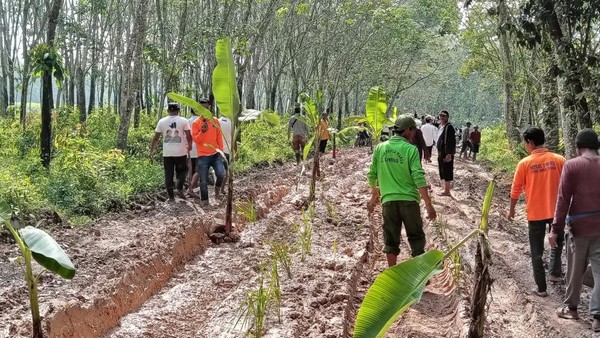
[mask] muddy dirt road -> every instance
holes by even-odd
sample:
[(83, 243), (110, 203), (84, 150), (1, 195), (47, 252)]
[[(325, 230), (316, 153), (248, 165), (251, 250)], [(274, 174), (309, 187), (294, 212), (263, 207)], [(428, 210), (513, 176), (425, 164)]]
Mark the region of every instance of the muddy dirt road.
[[(79, 270), (71, 282), (45, 273), (40, 283), (40, 301), (45, 330), (50, 337), (244, 337), (247, 327), (237, 321), (240, 307), (248, 291), (259, 288), (262, 267), (270, 261), (273, 241), (294, 245), (299, 241), (298, 229), (305, 219), (313, 226), (311, 254), (302, 261), (300, 249), (292, 253), (291, 279), (280, 266), (282, 298), (280, 317), (271, 312), (267, 319), (265, 337), (350, 337), (356, 312), (368, 287), (386, 264), (381, 249), (381, 219), (379, 210), (369, 219), (365, 208), (370, 193), (365, 178), (370, 160), (366, 149), (344, 150), (335, 161), (328, 154), (322, 161), (323, 178), (319, 184), (313, 222), (301, 209), (303, 198), (307, 195), (308, 177), (297, 179), (298, 167), (290, 164), (255, 171), (238, 178), (235, 197), (242, 202), (251, 199), (255, 202), (258, 218), (254, 223), (237, 219), (236, 228), (240, 236), (240, 242), (213, 244), (207, 236), (223, 219), (224, 204), (215, 203), (203, 209), (187, 200), (171, 205), (158, 202), (133, 211), (107, 216), (87, 228), (50, 227), (49, 231), (71, 256)], [(593, 337), (587, 312), (589, 289), (585, 286), (579, 321), (558, 320), (554, 313), (564, 295), (564, 285), (551, 285), (548, 298), (538, 298), (529, 294), (533, 284), (524, 214), (522, 210), (514, 223), (509, 223), (505, 217), (508, 204), (509, 181), (500, 177), (490, 216), (490, 237), (494, 251), (492, 276), (494, 280), (487, 327), (488, 337)], [(474, 242), (462, 249), (463, 271), (460, 283), (455, 282), (450, 264), (428, 286), (422, 300), (396, 321), (387, 337), (464, 337), (468, 323), (466, 317), (471, 289)], [(427, 224), (428, 248), (445, 248), (465, 235), (479, 223), (481, 204), (491, 173), (477, 164), (457, 161), (454, 197), (433, 197), (439, 220)], [(25, 285), (13, 260), (18, 250), (2, 237), (0, 254), (0, 337), (25, 337), (31, 334)], [(440, 192), (435, 165), (425, 164), (426, 173), (435, 193)], [(403, 240), (401, 258), (408, 258), (408, 243)]]

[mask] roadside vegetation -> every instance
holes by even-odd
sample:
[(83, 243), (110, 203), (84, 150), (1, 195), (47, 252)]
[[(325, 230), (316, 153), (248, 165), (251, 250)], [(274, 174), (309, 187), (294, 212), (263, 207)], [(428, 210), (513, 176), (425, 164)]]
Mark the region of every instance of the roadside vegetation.
[[(121, 210), (131, 202), (148, 194), (160, 192), (164, 179), (160, 158), (151, 162), (148, 157), (149, 144), (153, 135), (156, 122), (155, 118), (142, 113), (139, 127), (130, 130), (128, 146), (124, 152), (115, 148), (119, 117), (110, 110), (98, 108), (89, 116), (85, 126), (79, 123), (79, 115), (76, 109), (60, 108), (54, 113), (53, 120), (55, 136), (52, 164), (49, 170), (43, 168), (40, 162), (39, 149), (40, 117), (36, 112), (28, 114), (28, 128), (23, 131), (18, 120), (0, 119), (0, 127), (4, 131), (0, 136), (0, 190), (0, 198), (10, 204), (19, 217), (30, 217), (39, 213), (56, 211), (62, 216), (66, 216), (73, 223), (84, 223), (109, 211)], [(241, 137), (246, 145), (239, 150), (237, 170), (242, 173), (256, 166), (285, 162), (294, 156), (287, 142), (287, 120), (282, 118), (278, 125), (273, 126), (263, 119), (243, 124)]]

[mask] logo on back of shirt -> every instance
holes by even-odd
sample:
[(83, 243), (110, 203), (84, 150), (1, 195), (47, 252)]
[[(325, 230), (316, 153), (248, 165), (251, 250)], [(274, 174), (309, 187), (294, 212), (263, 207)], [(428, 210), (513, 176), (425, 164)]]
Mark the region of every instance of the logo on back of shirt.
[(550, 161), (542, 164), (537, 164), (531, 165), (530, 169), (532, 173), (538, 173), (545, 172), (551, 170), (557, 170), (557, 166), (555, 162), (554, 161)]
[(176, 129), (177, 127), (177, 125), (175, 121), (173, 122), (168, 126), (172, 129)]

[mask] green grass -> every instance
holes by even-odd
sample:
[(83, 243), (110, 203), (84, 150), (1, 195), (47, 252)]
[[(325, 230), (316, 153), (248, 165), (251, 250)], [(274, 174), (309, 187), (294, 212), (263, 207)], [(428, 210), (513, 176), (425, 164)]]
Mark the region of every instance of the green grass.
[(503, 124), (497, 126), (485, 128), (482, 132), (481, 145), (479, 156), (479, 159), (488, 162), (494, 171), (499, 172), (509, 173), (513, 172), (520, 159), (526, 155), (525, 149), (520, 148), (515, 151), (511, 150), (509, 144)]

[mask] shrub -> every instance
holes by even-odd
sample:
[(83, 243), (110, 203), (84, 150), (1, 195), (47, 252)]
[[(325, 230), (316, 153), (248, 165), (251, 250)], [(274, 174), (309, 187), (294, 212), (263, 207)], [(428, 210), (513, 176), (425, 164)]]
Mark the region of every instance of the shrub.
[(508, 172), (512, 172), (515, 168), (520, 159), (526, 155), (526, 151), (521, 144), (514, 151), (510, 148), (504, 125), (498, 125), (486, 128), (481, 133), (481, 141), (480, 158), (489, 162), (489, 163), (495, 171)]

